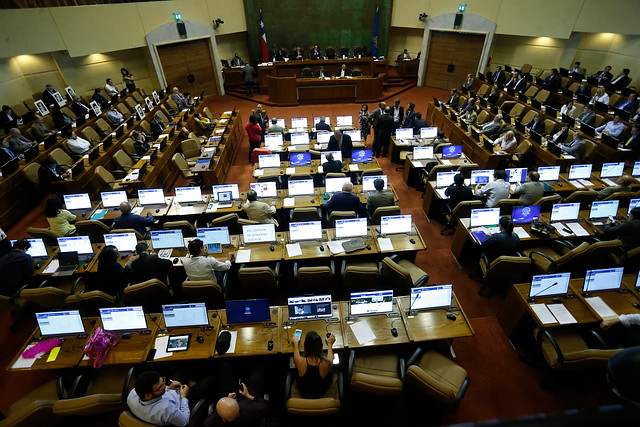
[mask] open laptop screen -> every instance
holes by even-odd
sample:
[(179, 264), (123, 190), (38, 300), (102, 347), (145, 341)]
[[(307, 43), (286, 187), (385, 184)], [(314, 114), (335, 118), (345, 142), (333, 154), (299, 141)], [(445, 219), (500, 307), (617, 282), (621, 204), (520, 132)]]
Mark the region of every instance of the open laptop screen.
[(321, 318), (327, 318), (332, 316), (332, 312), (331, 303), (332, 305), (331, 295), (319, 295), (315, 296), (309, 296), (288, 298), (289, 320), (297, 320)]
[(116, 246), (117, 250), (123, 252), (131, 252), (135, 251), (135, 246), (137, 245), (137, 241), (135, 233), (115, 233), (113, 234), (104, 234), (105, 245), (111, 245)]
[(628, 218), (630, 214), (632, 209), (636, 207), (640, 207), (640, 198), (635, 198), (630, 200), (630, 204), (628, 208), (627, 215)]
[(397, 140), (403, 140), (412, 139), (414, 135), (413, 134), (413, 128), (398, 128), (400, 129), (396, 129), (395, 138)]
[(88, 193), (83, 193), (81, 194), (72, 194), (63, 196), (66, 209), (70, 210), (91, 209), (91, 202)]
[(59, 237), (57, 238), (59, 246), (61, 252), (76, 252), (79, 254), (93, 254), (93, 249), (90, 241), (89, 236), (73, 236), (71, 237)]
[(209, 325), (206, 307), (205, 303), (190, 303), (188, 304), (180, 304), (162, 305), (162, 308), (166, 328)]
[(462, 152), (462, 146), (460, 145), (452, 145), (450, 146), (444, 146), (442, 150), (442, 158), (456, 158), (461, 156)]
[(196, 230), (198, 239), (202, 240), (204, 244), (230, 244), (230, 238), (229, 231), (228, 227), (224, 226), (223, 227), (199, 228)]
[(540, 216), (540, 206), (514, 206), (512, 213), (512, 221), (514, 224), (527, 223), (538, 220)]
[(533, 276), (529, 293), (529, 297), (548, 296), (567, 294), (570, 280), (570, 273), (559, 273), (557, 274), (541, 275)]
[(263, 181), (265, 182), (250, 183), (250, 188), (256, 192), (258, 197), (268, 197), (273, 198), (277, 197), (277, 187), (276, 182), (272, 181)]
[(409, 213), (409, 215), (405, 215), (385, 216), (381, 217), (380, 230), (381, 235), (405, 233), (410, 233), (412, 229), (412, 217)]
[(256, 243), (273, 242), (276, 240), (275, 225), (273, 224), (257, 224), (255, 225), (243, 225), (243, 241), (246, 243)]
[(306, 222), (291, 222), (289, 225), (289, 236), (291, 241), (312, 240), (322, 240), (322, 230), (321, 221), (308, 221)]
[(352, 153), (352, 161), (353, 163), (357, 163), (368, 162), (372, 160), (372, 150), (368, 149), (364, 149), (360, 150), (353, 150)]
[(423, 139), (433, 139), (437, 137), (438, 128), (436, 127), (425, 127), (420, 129), (420, 138)]
[(291, 136), (291, 144), (294, 145), (308, 145), (310, 140), (309, 139), (309, 134), (307, 133), (292, 133)]
[(606, 218), (610, 216), (616, 216), (618, 210), (619, 204), (619, 200), (611, 200), (607, 201), (594, 201), (592, 204), (589, 216), (590, 219), (597, 218)]
[(292, 118), (291, 121), (291, 128), (303, 128), (308, 126), (308, 122), (306, 117), (304, 118)]
[(351, 182), (351, 177), (336, 177), (334, 178), (326, 178), (325, 183), (325, 192), (329, 193), (333, 193), (341, 191), (342, 187), (345, 182)]
[(557, 181), (559, 178), (560, 170), (560, 166), (549, 166), (547, 167), (539, 167), (538, 172), (540, 175), (540, 181)]
[(640, 161), (636, 161), (634, 164), (632, 171), (632, 176), (637, 177), (639, 177), (640, 175)]
[(591, 175), (592, 169), (592, 164), (582, 164), (578, 165), (570, 165), (569, 177), (568, 175), (569, 180), (584, 179), (589, 179)]
[(624, 267), (620, 267), (616, 268), (602, 269), (593, 270), (589, 270), (586, 272), (585, 281), (583, 287), (583, 292), (619, 289), (620, 287), (624, 271)]
[(288, 183), (288, 192), (289, 196), (310, 195), (314, 194), (313, 180), (290, 180)]
[(280, 156), (277, 154), (269, 154), (267, 155), (259, 155), (258, 158), (259, 164), (259, 168), (279, 168), (280, 166)]
[(128, 202), (126, 191), (116, 191), (114, 192), (101, 192), (101, 196), (103, 207), (107, 208), (119, 206), (123, 202)]
[(265, 145), (268, 146), (281, 146), (284, 144), (283, 137), (281, 133), (274, 133), (272, 134), (266, 134), (265, 137)]
[(165, 204), (165, 198), (164, 193), (162, 189), (139, 189), (138, 192), (138, 197), (140, 205), (161, 205)]
[(620, 177), (623, 175), (625, 164), (624, 162), (617, 162), (615, 163), (604, 163), (601, 170), (600, 177), (603, 178)]
[(324, 143), (328, 143), (330, 139), (330, 137), (334, 134), (330, 132), (318, 132), (316, 136), (316, 141), (321, 144)]
[(577, 219), (579, 214), (580, 207), (580, 203), (567, 203), (565, 204), (554, 204), (552, 208), (551, 217), (551, 222), (560, 221), (573, 221)]
[(294, 153), (290, 153), (290, 166), (301, 166), (310, 165), (311, 163), (311, 153), (307, 152), (298, 152)]
[(335, 238), (359, 237), (367, 235), (367, 218), (352, 218), (350, 219), (342, 219), (336, 220), (335, 227)]
[(436, 177), (436, 187), (439, 188), (444, 188), (449, 186), (453, 184), (455, 175), (459, 172), (455, 171), (450, 171), (448, 172), (437, 172)]
[(426, 146), (422, 147), (414, 147), (413, 150), (413, 160), (433, 159), (434, 157), (434, 147), (432, 146)]
[(225, 301), (227, 324), (262, 322), (267, 322), (271, 320), (270, 314), (269, 303), (269, 299), (249, 299), (245, 300), (231, 300)]
[(40, 312), (36, 313), (36, 317), (40, 330), (41, 335), (52, 335), (75, 334), (84, 333), (85, 331), (83, 323), (80, 314), (78, 310), (66, 310), (68, 311), (45, 312)]
[(352, 116), (337, 116), (336, 121), (336, 125), (340, 127), (352, 126), (353, 124), (353, 120)]
[(338, 161), (342, 162), (343, 158), (342, 157), (342, 152), (340, 151), (323, 151), (321, 157), (321, 163), (324, 163), (326, 160), (326, 155), (327, 153), (331, 153), (333, 155), (333, 159)]
[(379, 291), (359, 292), (351, 292), (350, 309), (350, 315), (357, 315), (387, 313), (393, 311), (393, 290), (383, 290)]
[(384, 182), (383, 190), (387, 190), (387, 184), (388, 182), (387, 175), (367, 175), (362, 177), (363, 186), (362, 190), (366, 192), (369, 191), (376, 191), (374, 184), (376, 179), (382, 179)]
[(484, 209), (472, 209), (471, 213), (470, 222), (470, 227), (493, 226), (498, 225), (500, 217), (500, 208), (486, 208)]
[(150, 232), (152, 247), (157, 250), (158, 249), (181, 248), (184, 247), (184, 241), (182, 231), (178, 229), (174, 230), (159, 230)]
[[(43, 240), (44, 239), (38, 238), (34, 239), (26, 239), (31, 245), (29, 249), (25, 252), (32, 257), (44, 257), (48, 256), (47, 250)], [(10, 242), (12, 247), (17, 240), (11, 240)]]
[(411, 290), (411, 299), (410, 310), (417, 310), (451, 306), (452, 298), (452, 284), (445, 284), (441, 285), (413, 288)]
[(215, 201), (218, 201), (218, 193), (232, 191), (232, 198), (235, 200), (240, 199), (240, 195), (239, 191), (238, 184), (228, 184), (224, 185), (212, 185), (212, 194)]
[(147, 327), (145, 315), (142, 306), (135, 306), (131, 307), (99, 308), (103, 326), (105, 330), (112, 331), (140, 329), (146, 329)]
[(197, 203), (202, 202), (202, 196), (200, 187), (175, 187), (175, 201), (182, 203)]
[(494, 181), (493, 180), (494, 170), (471, 170), (471, 185), (486, 184)]
[(514, 183), (523, 182), (526, 180), (527, 172), (527, 168), (507, 168), (506, 171), (508, 175), (508, 182), (510, 183)]

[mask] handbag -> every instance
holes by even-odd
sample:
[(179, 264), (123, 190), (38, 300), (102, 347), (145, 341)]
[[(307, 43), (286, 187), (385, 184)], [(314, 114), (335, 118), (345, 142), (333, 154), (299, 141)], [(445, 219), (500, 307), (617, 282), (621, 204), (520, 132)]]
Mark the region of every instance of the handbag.
[(118, 342), (116, 335), (112, 333), (104, 331), (101, 327), (97, 327), (93, 334), (86, 343), (84, 352), (86, 356), (93, 360), (93, 364), (94, 368), (100, 368), (102, 365), (107, 355), (110, 348), (115, 346)]

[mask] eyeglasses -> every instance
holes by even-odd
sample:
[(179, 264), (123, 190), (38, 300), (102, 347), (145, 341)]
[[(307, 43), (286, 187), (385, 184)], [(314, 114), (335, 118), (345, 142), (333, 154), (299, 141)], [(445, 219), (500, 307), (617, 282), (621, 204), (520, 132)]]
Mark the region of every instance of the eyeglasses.
[(155, 393), (161, 391), (165, 386), (166, 388), (166, 377), (160, 377), (160, 378), (162, 381), (161, 385), (156, 389), (152, 390), (151, 393)]

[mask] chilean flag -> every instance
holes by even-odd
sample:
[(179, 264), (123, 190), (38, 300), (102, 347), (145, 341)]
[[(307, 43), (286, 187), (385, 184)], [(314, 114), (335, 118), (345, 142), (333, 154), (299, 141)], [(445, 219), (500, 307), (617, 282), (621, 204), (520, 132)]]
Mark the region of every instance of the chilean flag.
[(261, 9), (260, 12), (260, 21), (261, 41), (262, 61), (264, 62), (268, 62), (269, 58), (268, 53), (268, 47), (266, 37), (266, 33), (264, 24), (263, 19), (263, 14)]

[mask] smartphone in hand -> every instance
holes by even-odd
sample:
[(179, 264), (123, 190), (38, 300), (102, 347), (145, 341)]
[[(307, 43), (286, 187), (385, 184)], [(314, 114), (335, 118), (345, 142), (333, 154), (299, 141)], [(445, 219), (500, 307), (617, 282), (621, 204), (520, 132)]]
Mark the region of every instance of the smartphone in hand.
[(294, 334), (299, 341), (300, 339), (302, 334), (302, 330), (298, 329), (296, 329), (294, 333)]

